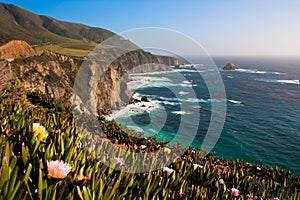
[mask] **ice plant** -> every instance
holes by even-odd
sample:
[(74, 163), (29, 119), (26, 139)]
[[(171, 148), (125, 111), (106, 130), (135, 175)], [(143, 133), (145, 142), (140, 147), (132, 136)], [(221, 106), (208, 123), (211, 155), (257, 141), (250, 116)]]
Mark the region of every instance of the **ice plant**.
[(115, 161), (118, 166), (118, 163), (121, 167), (124, 163), (124, 162), (123, 158), (117, 158), (116, 156)]
[(219, 185), (221, 185), (225, 184), (225, 181), (222, 179), (221, 178), (218, 182)]
[(181, 199), (184, 195), (183, 190), (182, 192), (182, 188), (181, 186), (179, 194), (179, 195)]
[(248, 195), (248, 200), (257, 200), (257, 196), (254, 196)]
[(165, 172), (168, 174), (169, 177), (174, 171), (173, 169), (166, 167), (164, 167), (163, 170)]
[(60, 179), (64, 178), (69, 174), (67, 173), (71, 172), (71, 166), (67, 163), (65, 163), (62, 161), (55, 160), (57, 161), (50, 160), (52, 161), (47, 161), (48, 176), (49, 174), (51, 177)]
[(48, 134), (48, 133), (45, 128), (46, 127), (44, 127), (38, 123), (33, 123), (32, 128), (32, 132), (33, 130), (34, 137), (38, 137), (40, 139), (38, 140), (42, 140), (46, 138), (47, 138)]
[(165, 147), (164, 149), (164, 153), (170, 154), (171, 153), (171, 149)]
[(198, 164), (193, 164), (194, 168), (195, 171), (197, 168), (201, 168), (202, 170), (203, 166)]
[(239, 190), (235, 188), (231, 188), (231, 194), (234, 196), (239, 196)]
[(141, 149), (143, 150), (147, 148), (147, 146), (145, 145), (141, 145)]
[(83, 169), (82, 167), (80, 171), (78, 176), (77, 174), (75, 177), (75, 182), (85, 181), (89, 182), (90, 181), (90, 177), (88, 176), (84, 176), (83, 173)]

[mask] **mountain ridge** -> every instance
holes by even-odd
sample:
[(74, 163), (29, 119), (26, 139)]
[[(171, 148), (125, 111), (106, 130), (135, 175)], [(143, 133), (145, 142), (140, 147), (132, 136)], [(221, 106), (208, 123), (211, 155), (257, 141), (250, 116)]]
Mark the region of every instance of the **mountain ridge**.
[[(107, 113), (114, 109), (118, 109), (128, 104), (132, 94), (130, 88), (128, 88), (127, 83), (130, 79), (129, 72), (142, 72), (166, 70), (167, 66), (181, 63), (177, 59), (170, 57), (154, 55), (141, 49), (130, 41), (126, 40), (112, 32), (104, 29), (88, 26), (76, 23), (60, 21), (48, 16), (38, 15), (26, 10), (10, 4), (0, 3), (0, 25), (6, 29), (0, 29), (0, 44), (13, 39), (18, 40), (23, 40), (28, 43), (37, 50), (37, 54), (24, 54), (24, 52), (19, 52), (20, 55), (14, 54), (4, 58), (9, 59), (0, 63), (0, 68), (4, 83), (13, 78), (20, 79), (23, 85), (30, 91), (36, 90), (40, 92), (49, 94), (56, 99), (60, 99), (71, 106), (73, 102), (74, 83), (78, 80), (86, 79), (77, 84), (83, 93), (80, 97), (80, 100), (76, 99), (75, 106), (79, 108), (84, 104), (91, 106), (92, 114), (103, 113)], [(84, 54), (96, 53), (99, 60), (91, 64), (87, 61), (90, 57), (85, 57)], [(82, 64), (87, 62), (87, 67), (81, 77), (78, 78), (78, 73), (82, 67)], [(24, 47), (15, 45), (11, 52), (13, 52)], [(97, 44), (109, 38), (109, 44)], [(82, 54), (78, 54), (77, 50), (80, 50)], [(100, 74), (101, 76), (95, 76), (92, 74)], [(121, 55), (116, 58), (115, 55)], [(87, 73), (92, 76), (86, 76)], [(138, 68), (135, 66), (143, 66)]]
[(0, 26), (6, 29), (0, 28), (0, 46), (12, 40), (23, 40), (33, 46), (41, 46), (47, 44), (56, 44), (62, 47), (71, 48), (81, 48), (90, 50), (96, 46), (99, 43), (112, 36), (116, 35), (116, 34), (108, 30), (96, 27), (91, 27), (83, 24), (61, 21), (49, 16), (39, 15), (19, 7), (11, 4), (0, 3)]

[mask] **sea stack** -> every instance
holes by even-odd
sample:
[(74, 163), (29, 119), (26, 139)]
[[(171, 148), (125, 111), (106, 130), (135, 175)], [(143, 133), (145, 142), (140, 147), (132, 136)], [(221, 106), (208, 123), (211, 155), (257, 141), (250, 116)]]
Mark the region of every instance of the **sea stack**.
[(232, 63), (229, 62), (229, 63), (224, 66), (223, 69), (226, 70), (233, 70), (237, 69), (236, 65)]

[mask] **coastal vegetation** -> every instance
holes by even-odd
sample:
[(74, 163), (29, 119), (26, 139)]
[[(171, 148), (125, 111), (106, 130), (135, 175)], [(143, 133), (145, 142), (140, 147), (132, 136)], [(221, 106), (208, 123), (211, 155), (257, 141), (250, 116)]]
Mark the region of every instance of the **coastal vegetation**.
[[(115, 170), (113, 166), (122, 165), (129, 159), (116, 157), (108, 158), (114, 164), (110, 167), (105, 165), (83, 144), (82, 139), (88, 132), (78, 130), (74, 124), (74, 117), (72, 109), (65, 107), (63, 103), (39, 92), (27, 92), (17, 79), (9, 83), (2, 89), (0, 97), (0, 120), (1, 126), (0, 149), (0, 193), (1, 199), (300, 199), (300, 180), (288, 171), (283, 170), (277, 167), (271, 168), (245, 162), (240, 160), (234, 161), (216, 158), (215, 154), (210, 153), (203, 157), (203, 151), (189, 147), (184, 154), (179, 157), (171, 164), (159, 170), (146, 173), (132, 173)], [(178, 145), (168, 146), (164, 143), (157, 142), (154, 138), (149, 138), (137, 133), (129, 134), (114, 121), (108, 121), (102, 117), (98, 117), (99, 124), (107, 137), (95, 140), (95, 147), (105, 150), (108, 140), (116, 145), (129, 151), (150, 154), (154, 151), (163, 151), (167, 157), (182, 146)]]
[[(0, 29), (0, 45), (17, 39), (26, 41), (15, 41), (1, 49), (1, 59), (0, 102), (0, 199), (113, 199), (274, 199), (300, 199), (300, 178), (295, 176), (290, 172), (276, 167), (272, 168), (250, 163), (240, 160), (233, 161), (217, 158), (215, 154), (191, 147), (184, 148), (179, 144), (170, 145), (166, 142), (159, 142), (153, 137), (149, 137), (123, 126), (100, 115), (96, 117), (77, 114), (71, 107), (70, 99), (76, 75), (85, 56), (97, 45), (114, 34), (110, 31), (80, 24), (60, 21), (48, 16), (37, 15), (13, 5), (0, 3), (0, 25), (6, 28)], [(119, 93), (112, 96), (111, 91), (116, 91), (118, 80), (135, 66), (150, 63), (158, 63), (168, 65), (180, 64), (177, 59), (161, 56), (156, 56), (142, 50), (136, 50), (115, 61), (102, 78), (100, 85), (98, 81), (93, 82), (99, 90), (95, 99), (100, 106), (98, 110), (108, 108), (103, 113), (110, 113), (111, 100), (114, 96), (121, 103), (127, 104), (129, 102), (119, 99)], [(154, 152), (160, 152), (165, 160), (174, 161), (167, 165), (162, 162), (159, 169), (142, 173), (133, 173), (117, 168), (128, 165), (135, 166), (136, 156), (119, 156), (119, 152), (110, 148), (109, 144), (129, 152), (152, 156)], [(78, 116), (83, 124), (87, 120), (96, 120), (96, 126), (81, 130), (75, 121)], [(135, 44), (120, 38), (125, 48)], [(100, 126), (103, 134), (93, 134)], [(103, 49), (114, 49), (114, 46), (103, 46)], [(139, 73), (150, 70), (143, 68)], [(109, 57), (102, 52), (102, 58)], [(176, 154), (184, 149), (184, 154)]]

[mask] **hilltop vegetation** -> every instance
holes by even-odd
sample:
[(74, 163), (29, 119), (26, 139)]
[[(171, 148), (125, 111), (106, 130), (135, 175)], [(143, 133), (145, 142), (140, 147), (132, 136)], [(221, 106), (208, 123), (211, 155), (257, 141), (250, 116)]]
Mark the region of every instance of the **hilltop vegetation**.
[(23, 40), (35, 47), (37, 47), (37, 51), (40, 52), (45, 49), (54, 51), (54, 52), (72, 56), (84, 56), (98, 44), (115, 34), (108, 30), (100, 28), (86, 26), (86, 25), (75, 23), (60, 21), (48, 16), (38, 15), (26, 10), (11, 4), (0, 3), (0, 27), (6, 27), (0, 29), (0, 46), (12, 40)]
[[(75, 78), (83, 59), (63, 55), (84, 56), (98, 43), (113, 35), (110, 31), (74, 23), (64, 22), (45, 16), (37, 15), (12, 5), (0, 3), (0, 27), (6, 27), (0, 30), (0, 45), (14, 39), (22, 39), (34, 46), (41, 55), (21, 54), (28, 48), (11, 56), (14, 60), (0, 62), (0, 139), (0, 199), (124, 199), (278, 199), (300, 199), (300, 179), (289, 172), (276, 167), (270, 168), (238, 160), (234, 161), (220, 160), (212, 153), (206, 154), (203, 150), (190, 147), (182, 154), (177, 153), (184, 149), (180, 144), (170, 146), (131, 130), (101, 116), (96, 117), (75, 113), (69, 101), (72, 95)], [(102, 78), (96, 77), (94, 84), (98, 95), (93, 97), (97, 103), (99, 112), (111, 108), (111, 99), (116, 98), (115, 106), (129, 103), (119, 99), (119, 92), (113, 95), (111, 91), (117, 91), (118, 80), (135, 66), (147, 63), (158, 63), (172, 65), (180, 61), (169, 57), (155, 56), (142, 50), (137, 50), (115, 60), (104, 73)], [(159, 170), (143, 173), (130, 173), (128, 165), (134, 169), (138, 165), (144, 165), (158, 159), (165, 161), (174, 161), (166, 167), (162, 161)], [(120, 149), (150, 156), (150, 160), (138, 163), (136, 154), (120, 156)], [(88, 120), (94, 120), (97, 125), (80, 130), (75, 124), (76, 117), (80, 117), (82, 125)], [(80, 84), (82, 90), (88, 92), (91, 85)], [(104, 62), (111, 55), (100, 52)], [(100, 127), (103, 132), (102, 134), (92, 132)], [(119, 149), (111, 149), (108, 144), (112, 144)], [(162, 157), (155, 156), (154, 152), (159, 152)], [(121, 50), (106, 46), (116, 52)], [(118, 171), (118, 167), (124, 167), (124, 171)], [(134, 44), (121, 40), (129, 46)], [(86, 72), (90, 73), (95, 72), (88, 68)], [(19, 47), (15, 47), (9, 52), (13, 52)], [(130, 96), (129, 89), (124, 87)]]

